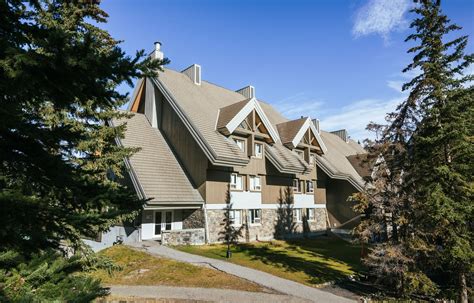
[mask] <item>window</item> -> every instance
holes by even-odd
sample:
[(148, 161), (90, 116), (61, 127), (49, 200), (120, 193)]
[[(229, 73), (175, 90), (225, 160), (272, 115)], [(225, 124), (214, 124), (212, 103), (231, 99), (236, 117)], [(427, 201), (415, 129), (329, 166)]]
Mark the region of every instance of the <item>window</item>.
[(296, 222), (302, 222), (302, 216), (301, 209), (293, 209), (293, 215)]
[(260, 224), (261, 222), (261, 209), (249, 209), (248, 213), (248, 217), (250, 224)]
[(259, 143), (255, 143), (255, 157), (257, 158), (261, 158), (259, 159), (263, 158), (263, 144)]
[(316, 154), (312, 153), (310, 155), (310, 162), (308, 162), (312, 165), (314, 165), (316, 162)]
[(313, 208), (307, 208), (306, 211), (306, 216), (308, 221), (314, 221), (315, 217), (315, 209)]
[(298, 179), (294, 179), (293, 182), (293, 191), (296, 193), (301, 193), (303, 189), (303, 184), (302, 184), (303, 182)]
[(232, 225), (242, 225), (242, 221), (241, 210), (230, 210), (229, 214), (229, 218), (231, 222)]
[(304, 158), (304, 152), (300, 150), (295, 150), (296, 153), (299, 157)]
[(306, 183), (306, 192), (309, 193), (314, 193), (314, 184), (312, 180), (307, 180)]
[(245, 141), (241, 139), (237, 139), (235, 138), (232, 140), (234, 140), (236, 144), (239, 148), (241, 151), (245, 152)]
[(250, 176), (250, 190), (253, 191), (261, 191), (261, 177), (257, 176)]
[(241, 175), (235, 174), (231, 174), (230, 183), (230, 188), (236, 190), (243, 190), (243, 178)]

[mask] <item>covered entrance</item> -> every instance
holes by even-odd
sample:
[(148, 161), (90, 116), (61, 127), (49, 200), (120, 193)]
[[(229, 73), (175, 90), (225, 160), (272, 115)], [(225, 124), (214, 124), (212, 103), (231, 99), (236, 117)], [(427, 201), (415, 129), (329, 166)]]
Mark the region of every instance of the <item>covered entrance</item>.
[(162, 231), (167, 231), (172, 230), (173, 226), (173, 210), (158, 210), (154, 212), (154, 237), (160, 240)]

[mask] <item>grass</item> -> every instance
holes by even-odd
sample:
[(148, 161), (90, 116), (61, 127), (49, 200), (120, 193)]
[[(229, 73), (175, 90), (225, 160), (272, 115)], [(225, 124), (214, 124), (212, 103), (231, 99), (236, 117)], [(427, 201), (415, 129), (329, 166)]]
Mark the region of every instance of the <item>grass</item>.
[[(256, 269), (284, 278), (315, 287), (322, 283), (345, 280), (348, 276), (356, 274), (362, 267), (360, 260), (360, 247), (337, 238), (324, 237), (324, 238), (294, 240), (290, 241), (276, 241), (238, 244), (232, 248), (233, 255), (229, 262)], [(182, 251), (212, 258), (226, 260), (226, 246), (221, 244), (201, 246), (180, 246), (176, 248)]]
[(103, 284), (110, 285), (157, 285), (191, 287), (217, 288), (241, 290), (257, 292), (266, 291), (261, 286), (228, 274), (215, 270), (203, 267), (195, 266), (190, 264), (153, 256), (145, 252), (138, 251), (123, 245), (118, 245), (101, 251), (99, 254), (109, 257), (116, 264), (120, 266), (122, 270), (113, 272), (110, 276), (106, 270), (97, 270), (90, 275), (101, 280)]

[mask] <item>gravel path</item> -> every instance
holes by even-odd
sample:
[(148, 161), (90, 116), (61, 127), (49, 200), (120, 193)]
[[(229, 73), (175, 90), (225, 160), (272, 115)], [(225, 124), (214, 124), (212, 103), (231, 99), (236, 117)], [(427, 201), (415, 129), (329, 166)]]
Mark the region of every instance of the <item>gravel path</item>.
[(186, 300), (192, 300), (210, 302), (222, 302), (237, 303), (250, 302), (273, 303), (306, 303), (310, 301), (286, 295), (281, 295), (242, 291), (226, 289), (202, 288), (173, 287), (167, 286), (140, 286), (118, 285), (109, 286), (111, 294), (115, 296), (149, 298), (179, 299)]
[(222, 271), (259, 284), (265, 287), (273, 289), (285, 294), (314, 302), (336, 303), (343, 302), (354, 302), (353, 300), (346, 298), (292, 281), (275, 276), (264, 272), (241, 266), (224, 261), (208, 258), (179, 251), (159, 244), (153, 241), (144, 241), (130, 246), (143, 249), (152, 254), (180, 261), (202, 266), (209, 266)]

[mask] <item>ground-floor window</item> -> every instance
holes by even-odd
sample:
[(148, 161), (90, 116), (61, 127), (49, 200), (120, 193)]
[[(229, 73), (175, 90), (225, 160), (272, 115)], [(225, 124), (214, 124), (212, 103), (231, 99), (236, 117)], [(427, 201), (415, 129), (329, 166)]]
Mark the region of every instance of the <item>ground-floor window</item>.
[(308, 221), (314, 221), (315, 217), (315, 209), (313, 208), (307, 208), (306, 211), (306, 216)]
[(296, 222), (302, 222), (302, 214), (301, 209), (297, 208), (298, 209), (293, 209), (293, 213), (294, 219)]
[(261, 209), (249, 209), (248, 212), (248, 217), (250, 224), (260, 224), (261, 222)]
[(241, 225), (242, 223), (242, 217), (241, 215), (242, 211), (240, 210), (230, 210), (229, 214), (229, 218), (231, 222), (231, 224), (236, 225)]

